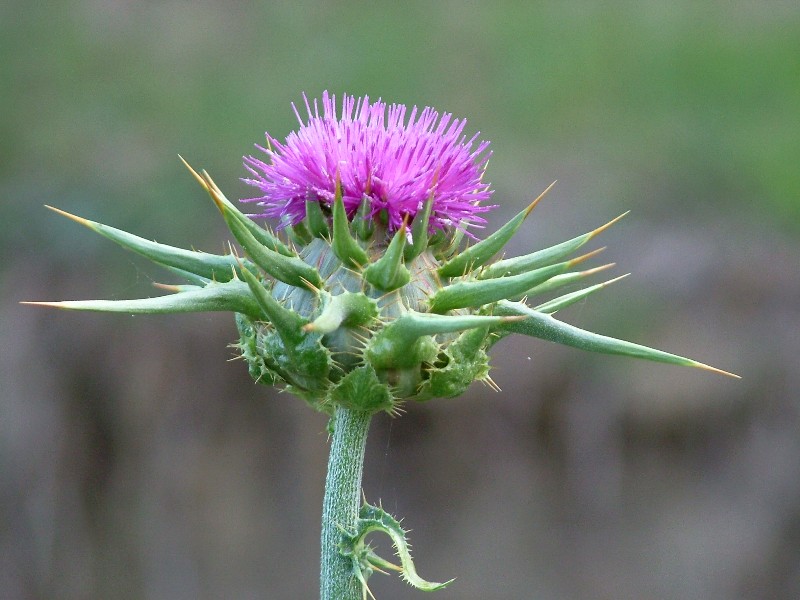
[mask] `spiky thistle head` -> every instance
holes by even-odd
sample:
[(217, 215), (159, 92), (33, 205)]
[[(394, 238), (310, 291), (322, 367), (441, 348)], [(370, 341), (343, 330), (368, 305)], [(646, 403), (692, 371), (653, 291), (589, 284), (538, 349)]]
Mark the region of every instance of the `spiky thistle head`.
[(321, 113), (316, 99), (311, 104), (305, 96), (306, 122), (293, 104), (300, 127), (282, 142), (266, 133), (267, 147), (256, 146), (267, 155), (267, 161), (251, 156), (244, 157), (245, 167), (253, 176), (244, 180), (260, 190), (261, 195), (243, 201), (257, 203), (263, 210), (260, 216), (276, 219), (281, 224), (296, 225), (307, 217), (307, 202), (316, 202), (328, 215), (332, 211), (338, 185), (347, 217), (352, 220), (363, 203), (365, 207), (359, 219), (383, 219), (390, 232), (398, 230), (406, 219), (412, 220), (431, 201), (430, 228), (439, 230), (485, 223), (480, 214), (491, 208), (480, 204), (490, 197), (491, 191), (482, 178), (489, 157), (488, 142), (478, 140), (478, 133), (467, 140), (463, 133), (467, 121), (425, 107), (420, 112), (415, 105), (407, 116), (406, 106), (344, 95), (339, 115), (335, 96), (323, 92)]
[[(282, 143), (267, 135), (266, 161), (247, 156), (244, 163), (261, 195), (244, 201), (254, 202), (288, 234), (289, 240), (258, 224), (229, 201), (206, 173), (191, 172), (217, 205), (244, 254), (214, 255), (165, 246), (77, 216), (72, 218), (116, 242), (151, 259), (189, 281), (189, 285), (167, 286), (172, 295), (136, 300), (45, 303), (63, 308), (134, 313), (190, 312), (215, 310), (234, 311), (241, 339), (237, 345), (256, 381), (286, 388), (328, 413), (337, 405), (369, 412), (395, 412), (400, 401), (459, 395), (476, 379), (492, 385), (487, 352), (496, 341), (515, 332), (589, 350), (716, 370), (689, 359), (579, 329), (555, 319), (552, 314), (601, 289), (616, 279), (560, 295), (555, 290), (576, 283), (612, 265), (580, 270), (574, 268), (597, 252), (571, 257), (613, 222), (557, 245), (521, 256), (494, 261), (544, 193), (493, 234), (478, 242), (466, 228), (483, 224), (491, 189), (482, 179), (488, 156), (487, 143), (463, 136), (465, 122), (427, 108), (407, 114), (405, 107), (345, 96), (338, 116), (334, 98), (325, 93), (321, 111), (306, 100), (307, 120)], [(545, 294), (549, 299), (531, 304), (532, 298)]]

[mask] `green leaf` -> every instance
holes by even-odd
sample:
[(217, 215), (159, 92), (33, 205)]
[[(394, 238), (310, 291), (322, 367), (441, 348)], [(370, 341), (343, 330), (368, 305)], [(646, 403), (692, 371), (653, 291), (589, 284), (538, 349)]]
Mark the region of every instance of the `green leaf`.
[(248, 255), (260, 268), (273, 277), (288, 284), (305, 289), (310, 285), (318, 288), (322, 286), (321, 276), (315, 268), (305, 262), (297, 256), (286, 256), (263, 245), (255, 238), (249, 230), (224, 203), (217, 202), (217, 206), (231, 231), (234, 236)]
[(286, 338), (288, 343), (297, 343), (298, 339), (303, 335), (301, 330), (303, 326), (307, 324), (307, 320), (293, 311), (282, 306), (255, 276), (246, 268), (243, 272), (243, 277), (251, 293), (267, 320), (271, 322), (282, 338)]
[(226, 311), (242, 313), (256, 319), (262, 319), (261, 310), (246, 284), (236, 279), (225, 283), (213, 282), (202, 288), (193, 287), (172, 295), (141, 299), (121, 300), (100, 300), (45, 302), (23, 302), (27, 304), (45, 306), (69, 310), (139, 314), (160, 314)]
[[(400, 571), (404, 580), (416, 589), (423, 591), (435, 591), (443, 588), (454, 580), (440, 583), (426, 581), (419, 576), (412, 559), (406, 531), (402, 527), (399, 521), (381, 508), (365, 503), (360, 510), (355, 533), (343, 531), (342, 554), (351, 558), (356, 575), (364, 588), (365, 598), (368, 591), (366, 580), (373, 570), (391, 570)], [(378, 556), (364, 540), (371, 532), (382, 532), (390, 537), (401, 566), (396, 565)]]
[(310, 398), (322, 392), (327, 387), (331, 364), (330, 353), (321, 343), (319, 334), (306, 331), (304, 326), (309, 322), (293, 311), (282, 306), (253, 274), (245, 270), (243, 274), (248, 286), (263, 312), (267, 315), (272, 328), (259, 338), (259, 349), (262, 355), (269, 359), (271, 367), (288, 383), (292, 386), (298, 395), (305, 397), (305, 392), (311, 392)]
[(454, 256), (459, 253), (461, 243), (466, 234), (463, 224), (461, 224), (455, 228), (449, 236), (441, 231), (439, 231), (432, 237), (437, 238), (438, 234), (442, 234), (444, 236), (440, 243), (443, 246), (438, 249), (437, 258), (442, 262), (446, 262)]
[(181, 278), (185, 279), (195, 286), (203, 287), (212, 281), (212, 280), (178, 268), (166, 266), (164, 267)]
[(369, 240), (373, 235), (375, 227), (373, 219), (370, 213), (371, 209), (371, 199), (366, 195), (362, 200), (352, 221), (352, 225), (357, 236), (363, 241)]
[(615, 263), (609, 263), (594, 268), (576, 272), (569, 272), (554, 276), (546, 281), (528, 290), (521, 294), (507, 298), (509, 300), (518, 301), (525, 297), (529, 298), (554, 291), (566, 285), (575, 283), (587, 277), (608, 269), (615, 266)]
[(534, 308), (535, 311), (547, 314), (553, 314), (560, 310), (578, 302), (584, 299), (593, 293), (602, 289), (615, 282), (628, 276), (630, 274), (626, 274), (599, 284), (594, 285), (583, 289), (566, 294), (539, 305)]
[(379, 313), (376, 301), (359, 292), (349, 292), (345, 291), (332, 297), (328, 291), (321, 290), (320, 294), (324, 302), (323, 308), (315, 320), (304, 327), (305, 331), (312, 331), (324, 334), (332, 333), (342, 325), (348, 327), (357, 327), (365, 325), (377, 318)]
[(291, 241), (295, 244), (302, 247), (308, 244), (312, 241), (313, 237), (303, 221), (301, 221), (292, 225), (287, 225), (285, 229)]
[(77, 216), (51, 206), (46, 206), (51, 210), (81, 224), (123, 247), (139, 254), (165, 267), (172, 269), (178, 269), (189, 274), (188, 279), (192, 279), (191, 275), (203, 277), (207, 280), (228, 281), (234, 277), (233, 273), (239, 269), (240, 259), (233, 255), (218, 255), (178, 248), (148, 240), (121, 230)]
[(490, 381), (489, 372), (488, 356), (483, 348), (486, 342), (489, 331), (488, 327), (466, 330), (456, 339), (444, 347), (435, 364), (428, 369), (428, 378), (423, 382), (419, 396), (424, 397), (440, 397), (447, 398), (459, 396), (476, 380)]
[(477, 307), (516, 296), (567, 270), (575, 264), (576, 259), (516, 275), (491, 279), (467, 281), (458, 280), (454, 283), (438, 290), (428, 298), (429, 310), (434, 313), (444, 313), (450, 310), (469, 307)]
[(405, 248), (404, 253), (404, 261), (409, 262), (424, 252), (428, 244), (429, 225), (433, 202), (433, 195), (431, 195), (425, 203), (422, 212), (415, 215), (412, 226), (412, 243)]
[(658, 362), (699, 368), (738, 378), (739, 376), (693, 360), (637, 344), (589, 332), (557, 320), (550, 315), (539, 312), (521, 303), (501, 301), (496, 304), (494, 313), (499, 315), (527, 317), (525, 319), (496, 326), (494, 330), (500, 333), (518, 333), (589, 351), (627, 356)]
[(394, 406), (394, 400), (387, 384), (380, 381), (373, 367), (369, 365), (363, 365), (348, 373), (330, 392), (330, 402), (335, 405), (339, 405), (352, 410), (365, 411), (371, 414), (381, 411), (391, 412)]
[(327, 219), (323, 213), (320, 202), (316, 200), (308, 199), (306, 202), (306, 215), (305, 219), (307, 223), (308, 230), (312, 236), (322, 238), (327, 238), (329, 234)]
[(371, 338), (364, 353), (368, 360), (378, 369), (409, 368), (424, 362), (433, 362), (439, 348), (430, 336), (501, 324), (506, 317), (475, 315), (457, 315), (449, 316), (409, 311), (382, 328)]
[(439, 268), (439, 275), (443, 277), (459, 277), (486, 263), (505, 246), (536, 205), (555, 184), (554, 182), (527, 207), (492, 235), (459, 253)]
[(231, 203), (225, 196), (206, 171), (202, 171), (202, 175), (197, 173), (180, 155), (180, 159), (197, 181), (209, 194), (217, 205), (221, 204), (225, 206), (229, 214), (239, 221), (259, 243), (272, 250), (289, 257), (296, 256), (296, 252), (281, 242), (275, 235), (261, 227), (248, 216), (239, 211), (235, 204)]
[(336, 256), (341, 260), (343, 264), (351, 268), (354, 267), (361, 268), (365, 266), (369, 261), (367, 253), (358, 243), (351, 233), (349, 224), (341, 193), (341, 186), (337, 179), (336, 192), (333, 209), (333, 222), (332, 249)]
[(403, 263), (404, 255), (404, 248), (406, 241), (406, 227), (405, 223), (396, 231), (388, 247), (381, 257), (375, 262), (370, 264), (363, 272), (363, 276), (371, 285), (384, 292), (395, 290), (409, 283), (412, 276)]
[(514, 275), (545, 266), (574, 252), (596, 236), (624, 217), (629, 212), (626, 212), (600, 227), (590, 232), (572, 239), (542, 250), (518, 257), (500, 260), (486, 267), (479, 272), (478, 277), (482, 279), (486, 279)]

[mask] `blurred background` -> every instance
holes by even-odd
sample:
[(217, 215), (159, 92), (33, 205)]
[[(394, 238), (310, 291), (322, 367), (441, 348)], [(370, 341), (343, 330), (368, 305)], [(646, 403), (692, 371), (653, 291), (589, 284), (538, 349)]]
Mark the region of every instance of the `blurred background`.
[[(401, 419), (378, 416), (371, 431), (364, 484), (366, 497), (406, 520), (422, 577), (457, 580), (436, 599), (715, 599), (800, 597), (800, 40), (798, 2), (357, 2), (13, 1), (0, 4), (0, 251), (0, 597), (11, 599), (294, 599), (317, 597), (319, 516), (327, 451), (326, 420), (296, 399), (253, 384), (230, 346), (237, 336), (231, 315), (139, 317), (65, 313), (17, 305), (20, 300), (128, 298), (158, 294), (150, 285), (171, 276), (43, 207), (46, 203), (168, 244), (220, 252), (228, 238), (216, 210), (176, 157), (208, 170), (231, 198), (248, 196), (241, 159), (268, 131), (280, 139), (297, 125), (289, 104), (328, 90), (453, 111), (493, 144), (488, 176), (496, 191), (489, 229), (494, 230), (557, 178), (558, 184), (511, 243), (511, 253), (524, 253), (590, 230), (628, 209), (633, 212), (597, 242), (629, 278), (559, 317), (582, 327), (682, 354), (743, 375), (741, 382), (694, 370), (589, 354), (531, 339), (505, 341), (493, 350), (494, 377), (503, 392), (476, 385), (462, 398), (409, 406)], [(420, 597), (396, 577), (374, 576), (370, 585), (380, 600)]]

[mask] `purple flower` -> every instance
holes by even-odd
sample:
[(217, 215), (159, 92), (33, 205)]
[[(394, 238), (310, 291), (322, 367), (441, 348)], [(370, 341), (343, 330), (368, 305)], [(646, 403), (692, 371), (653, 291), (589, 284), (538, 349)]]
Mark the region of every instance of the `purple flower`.
[(439, 119), (439, 113), (428, 106), (419, 111), (415, 105), (406, 119), (407, 108), (403, 105), (388, 105), (380, 100), (370, 104), (368, 97), (343, 96), (341, 116), (337, 117), (335, 96), (323, 92), (321, 116), (315, 99), (312, 107), (304, 94), (308, 117), (306, 123), (292, 104), (301, 127), (282, 143), (267, 133), (267, 148), (256, 146), (269, 157), (266, 162), (252, 156), (244, 157), (244, 166), (254, 177), (242, 180), (260, 189), (261, 196), (242, 200), (264, 207), (263, 212), (253, 216), (276, 218), (282, 225), (299, 223), (305, 216), (307, 199), (319, 201), (323, 207), (332, 207), (338, 176), (341, 182), (343, 202), (351, 219), (364, 198), (369, 199), (372, 217), (386, 211), (390, 230), (398, 229), (406, 216), (413, 217), (433, 194), (433, 208), (430, 222), (432, 230), (482, 224), (486, 221), (479, 215), (493, 207), (479, 205), (492, 194), (488, 184), (481, 181), (490, 154), (486, 140), (476, 144), (478, 133), (469, 140), (462, 134), (466, 121), (445, 113)]

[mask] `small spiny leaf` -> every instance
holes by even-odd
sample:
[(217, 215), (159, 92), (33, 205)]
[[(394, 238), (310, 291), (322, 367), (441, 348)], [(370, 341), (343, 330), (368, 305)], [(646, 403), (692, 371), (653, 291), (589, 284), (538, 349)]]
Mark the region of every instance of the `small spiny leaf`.
[(332, 248), (337, 257), (348, 267), (356, 267), (361, 268), (369, 263), (369, 259), (367, 253), (358, 243), (351, 233), (350, 228), (342, 198), (341, 185), (337, 178), (336, 192), (333, 209), (333, 219)]
[(368, 282), (381, 291), (388, 292), (399, 288), (410, 282), (411, 275), (403, 262), (406, 239), (406, 222), (404, 221), (400, 228), (396, 231), (387, 249), (377, 261), (370, 264), (363, 272), (363, 276)]
[(503, 248), (538, 203), (551, 188), (557, 183), (553, 182), (527, 207), (497, 231), (491, 235), (460, 253), (439, 268), (439, 274), (444, 277), (457, 277), (462, 276), (471, 270), (486, 263)]
[(482, 279), (486, 279), (514, 275), (545, 266), (563, 258), (576, 251), (590, 240), (604, 231), (629, 213), (625, 212), (602, 226), (590, 232), (542, 250), (518, 257), (500, 260), (486, 267), (477, 276)]

